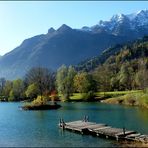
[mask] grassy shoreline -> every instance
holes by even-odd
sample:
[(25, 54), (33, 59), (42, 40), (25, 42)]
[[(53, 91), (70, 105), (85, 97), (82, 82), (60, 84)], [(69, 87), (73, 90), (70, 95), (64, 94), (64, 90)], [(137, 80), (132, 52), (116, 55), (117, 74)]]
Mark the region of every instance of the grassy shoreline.
[[(95, 98), (91, 100), (96, 101), (97, 101), (105, 103), (114, 104), (118, 104), (134, 106), (138, 106), (148, 108), (148, 91), (145, 91), (145, 92), (141, 90), (133, 90), (129, 91), (121, 91), (105, 92), (96, 92), (95, 94)], [(82, 98), (83, 94), (78, 93), (74, 93), (73, 96), (70, 97), (70, 101), (77, 101), (75, 102), (81, 101), (85, 101)]]
[(106, 100), (102, 100), (103, 103), (118, 104), (126, 105), (135, 106), (143, 107), (148, 109), (148, 93), (144, 92), (138, 92), (140, 93), (126, 94), (119, 97), (116, 97), (110, 98)]
[[(115, 97), (122, 96), (128, 94), (139, 93), (143, 91), (140, 90), (133, 90), (129, 91), (118, 91), (104, 92), (95, 92), (94, 95), (95, 97), (93, 98), (97, 101), (105, 100), (106, 99)], [(73, 93), (73, 94), (70, 98), (71, 101), (75, 101), (82, 100), (83, 102), (83, 98), (82, 97), (84, 93)]]

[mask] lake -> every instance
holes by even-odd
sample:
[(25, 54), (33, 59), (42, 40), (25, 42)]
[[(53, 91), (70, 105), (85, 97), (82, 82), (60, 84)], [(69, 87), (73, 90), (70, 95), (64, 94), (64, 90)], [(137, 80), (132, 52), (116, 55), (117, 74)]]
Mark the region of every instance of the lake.
[(92, 147), (105, 147), (118, 146), (118, 144), (115, 140), (103, 139), (98, 137), (94, 137), (90, 135), (82, 135), (72, 132), (67, 131), (63, 131), (58, 128), (59, 119), (62, 117), (66, 121), (72, 121), (82, 119), (84, 115), (88, 115), (90, 121), (100, 123), (105, 123), (110, 125), (114, 127), (118, 127), (120, 128), (124, 127), (127, 129), (135, 130), (140, 132), (144, 134), (148, 134), (148, 110), (144, 109), (141, 109), (137, 107), (130, 107), (118, 105), (114, 105), (97, 103), (86, 103), (77, 102), (75, 103), (61, 103), (62, 107), (58, 110), (38, 111), (25, 111), (18, 109), (23, 103), (0, 103), (0, 147), (15, 147), (19, 146), (28, 147), (26, 146), (33, 147)]

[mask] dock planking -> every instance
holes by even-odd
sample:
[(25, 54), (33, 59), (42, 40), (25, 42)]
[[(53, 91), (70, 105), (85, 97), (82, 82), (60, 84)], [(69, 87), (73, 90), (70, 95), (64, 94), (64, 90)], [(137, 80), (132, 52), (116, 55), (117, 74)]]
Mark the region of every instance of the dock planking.
[(135, 131), (129, 130), (124, 129), (126, 128), (115, 128), (107, 125), (107, 124), (91, 122), (80, 120), (76, 121), (68, 122), (65, 123), (64, 121), (59, 123), (59, 126), (66, 130), (69, 130), (81, 133), (82, 134), (86, 134), (95, 135), (101, 137), (109, 138), (111, 139), (122, 140), (135, 141), (137, 142), (148, 143), (148, 135), (143, 135)]
[(95, 125), (96, 125), (96, 123), (90, 122), (86, 122), (80, 121), (82, 122), (78, 121), (76, 122), (66, 123), (64, 128), (70, 130), (74, 131), (78, 131), (82, 133), (83, 132), (87, 131), (87, 128), (92, 126)]

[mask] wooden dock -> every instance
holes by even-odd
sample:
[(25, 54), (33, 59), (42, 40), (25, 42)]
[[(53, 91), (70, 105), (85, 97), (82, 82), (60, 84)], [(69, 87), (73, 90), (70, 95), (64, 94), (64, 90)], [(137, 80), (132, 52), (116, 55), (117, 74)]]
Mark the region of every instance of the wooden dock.
[(97, 136), (102, 137), (113, 139), (120, 140), (125, 140), (130, 141), (141, 142), (147, 144), (148, 144), (148, 135), (144, 135), (131, 130), (127, 130), (124, 128), (115, 128), (102, 123), (98, 124), (94, 122), (90, 122), (81, 120), (70, 122), (64, 122), (63, 120), (59, 122), (59, 127), (65, 130), (69, 130), (83, 134), (88, 134)]

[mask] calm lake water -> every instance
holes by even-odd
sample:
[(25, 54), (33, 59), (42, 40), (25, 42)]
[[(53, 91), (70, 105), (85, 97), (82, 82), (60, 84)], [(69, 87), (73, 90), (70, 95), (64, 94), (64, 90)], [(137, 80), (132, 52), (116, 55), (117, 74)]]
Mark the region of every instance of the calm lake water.
[(0, 103), (0, 148), (5, 146), (10, 147), (24, 146), (23, 147), (31, 146), (38, 147), (87, 147), (113, 147), (119, 145), (116, 141), (85, 135), (81, 135), (73, 132), (65, 131), (64, 132), (60, 129), (58, 127), (59, 118), (62, 117), (67, 121), (70, 121), (82, 119), (84, 115), (88, 115), (90, 120), (96, 122), (101, 123), (105, 123), (113, 126), (122, 128), (123, 126), (127, 129), (135, 130), (148, 135), (148, 110), (134, 107), (128, 107), (117, 105), (112, 105), (97, 103), (61, 103), (62, 107), (57, 110), (41, 111), (23, 111), (18, 108), (23, 104), (19, 103)]

